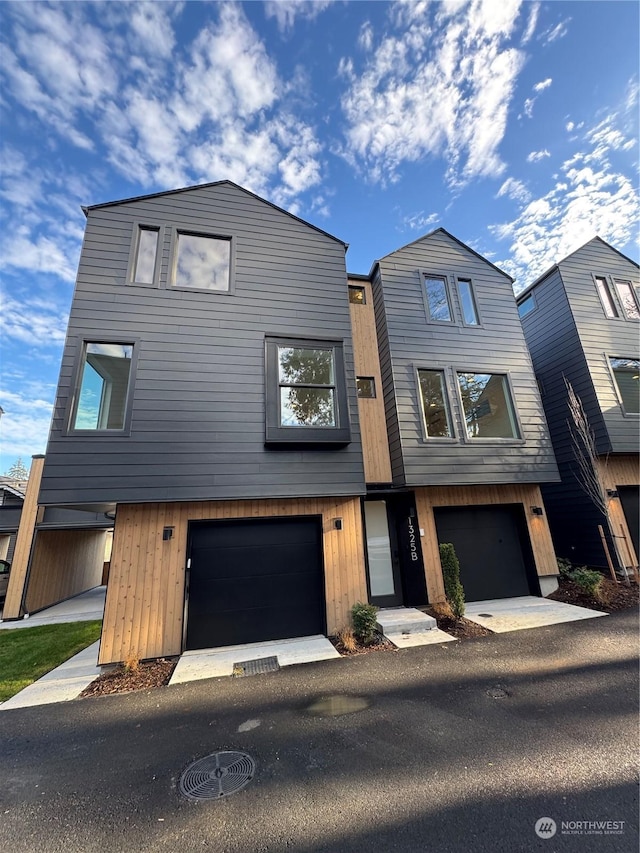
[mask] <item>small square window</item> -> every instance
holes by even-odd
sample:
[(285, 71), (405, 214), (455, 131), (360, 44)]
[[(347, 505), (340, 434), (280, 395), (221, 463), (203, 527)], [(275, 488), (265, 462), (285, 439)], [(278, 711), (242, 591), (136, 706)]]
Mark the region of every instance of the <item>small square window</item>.
[(376, 396), (375, 381), (373, 377), (357, 377), (356, 381), (357, 391), (357, 396), (360, 398), (375, 398)]
[(359, 304), (361, 305), (366, 304), (366, 292), (364, 287), (358, 286), (351, 286), (350, 284), (349, 288), (349, 302), (353, 304)]
[(135, 257), (132, 280), (135, 284), (153, 284), (155, 279), (159, 233), (159, 229), (145, 226), (139, 226), (137, 234)]
[(443, 277), (424, 275), (424, 290), (429, 320), (437, 322), (452, 322), (452, 316), (447, 284), (446, 279)]
[(79, 384), (72, 419), (72, 430), (124, 430), (125, 422), (130, 381), (133, 350), (133, 344), (86, 342), (84, 349)]
[(174, 260), (174, 267), (172, 281), (172, 286), (213, 291), (229, 291), (230, 283), (231, 239), (182, 232), (178, 232)]
[(594, 276), (596, 285), (605, 314), (608, 319), (617, 318), (619, 315), (606, 278), (602, 276)]
[(628, 319), (640, 319), (640, 311), (634, 290), (630, 281), (614, 279), (614, 284), (625, 315)]
[(626, 414), (640, 414), (640, 360), (610, 357), (609, 361), (622, 405)]
[(418, 374), (420, 391), (421, 395), (426, 433), (428, 438), (448, 438), (453, 437), (453, 433), (445, 384), (444, 372), (437, 370), (419, 370)]
[(536, 305), (534, 295), (530, 294), (518, 304), (518, 311), (520, 318), (524, 317), (528, 314), (535, 309)]
[(457, 376), (463, 407), (467, 435), (468, 439), (487, 438), (520, 438), (506, 375), (500, 374), (492, 374), (459, 372)]
[(465, 325), (473, 326), (479, 324), (478, 313), (473, 289), (471, 280), (467, 279), (458, 279), (458, 287), (463, 317)]

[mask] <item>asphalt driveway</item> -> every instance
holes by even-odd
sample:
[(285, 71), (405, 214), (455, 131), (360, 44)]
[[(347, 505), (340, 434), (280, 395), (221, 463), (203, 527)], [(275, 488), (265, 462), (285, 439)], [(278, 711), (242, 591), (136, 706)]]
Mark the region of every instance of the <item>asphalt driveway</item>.
[[(0, 850), (23, 851), (178, 851), (363, 853), (367, 851), (636, 851), (638, 847), (637, 796), (638, 707), (637, 624), (635, 613), (623, 612), (608, 617), (452, 643), (310, 664), (252, 677), (198, 681), (154, 691), (5, 711), (1, 719), (0, 804)], [(254, 758), (258, 770), (245, 789), (230, 797), (205, 803), (188, 802), (176, 791), (180, 774), (193, 760), (222, 749), (242, 750)], [(364, 698), (363, 709), (340, 717), (309, 712), (320, 698), (334, 696)], [(556, 835), (538, 838), (533, 827), (542, 816), (556, 821)]]

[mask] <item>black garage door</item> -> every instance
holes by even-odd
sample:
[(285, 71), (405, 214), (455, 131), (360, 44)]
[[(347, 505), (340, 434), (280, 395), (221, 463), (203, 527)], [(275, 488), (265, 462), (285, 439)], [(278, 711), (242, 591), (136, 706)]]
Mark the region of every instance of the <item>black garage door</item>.
[(321, 522), (319, 518), (297, 518), (193, 523), (190, 528), (191, 540), (186, 649), (197, 649), (264, 641), (325, 633), (325, 611), (321, 540)]
[[(624, 487), (617, 487), (628, 527), (636, 554), (640, 557), (640, 489), (636, 486), (626, 486)], [(625, 560), (628, 558), (625, 552)]]
[(522, 533), (521, 528), (524, 522), (521, 508), (517, 506), (480, 506), (460, 508), (442, 508), (434, 510), (439, 543), (453, 543), (460, 565), (461, 579), (467, 602), (529, 595), (531, 591), (526, 563), (527, 555), (523, 552)]

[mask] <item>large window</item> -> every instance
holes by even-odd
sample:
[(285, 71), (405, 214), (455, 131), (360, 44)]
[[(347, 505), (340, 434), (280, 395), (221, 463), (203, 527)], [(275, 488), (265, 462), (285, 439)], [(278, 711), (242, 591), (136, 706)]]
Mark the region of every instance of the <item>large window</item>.
[(297, 442), (346, 442), (350, 437), (343, 363), (342, 345), (338, 343), (317, 341), (268, 339), (266, 344), (267, 420), (266, 429), (267, 441)]
[(178, 231), (177, 236), (177, 243), (174, 250), (174, 259), (172, 285), (177, 287), (192, 288), (214, 291), (230, 291), (231, 240), (227, 239)]
[(364, 286), (354, 286), (350, 285), (348, 288), (349, 296), (349, 302), (353, 304), (360, 304), (358, 305), (366, 304), (366, 292)]
[(159, 229), (146, 226), (139, 226), (136, 235), (135, 256), (132, 274), (132, 281), (137, 284), (153, 284), (155, 279), (156, 269)]
[(467, 279), (458, 279), (458, 288), (463, 317), (465, 325), (474, 326), (479, 324), (478, 312), (471, 280)]
[(72, 419), (72, 430), (123, 430), (125, 426), (133, 350), (133, 345), (124, 343), (97, 343), (89, 342), (84, 344), (84, 349), (78, 389)]
[(452, 315), (447, 283), (445, 277), (424, 275), (424, 291), (429, 321), (444, 322), (452, 323)]
[(447, 398), (444, 371), (419, 369), (418, 374), (419, 384), (423, 409), (426, 435), (430, 438), (451, 438), (453, 434)]
[(519, 438), (519, 432), (506, 374), (497, 374), (457, 372), (457, 376), (461, 397), (468, 439), (499, 438)]
[(640, 311), (633, 287), (630, 281), (615, 279), (614, 282), (618, 295), (621, 304), (625, 315), (629, 319), (640, 319)]
[(640, 414), (640, 360), (636, 359), (615, 358), (613, 357), (609, 359), (611, 368), (625, 413), (630, 414)]

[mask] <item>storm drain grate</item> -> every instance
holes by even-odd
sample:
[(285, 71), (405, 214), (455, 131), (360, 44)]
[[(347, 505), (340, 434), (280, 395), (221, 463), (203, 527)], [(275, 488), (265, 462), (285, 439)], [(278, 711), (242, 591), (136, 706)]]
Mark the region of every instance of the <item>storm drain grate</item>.
[(242, 752), (232, 751), (219, 751), (196, 761), (187, 767), (180, 778), (179, 787), (180, 793), (187, 798), (196, 801), (211, 799), (218, 799), (232, 794), (244, 788), (253, 777), (255, 772), (255, 762), (250, 756)]
[(267, 673), (280, 670), (277, 656), (263, 658), (234, 663), (233, 668), (233, 676), (238, 677)]
[(485, 618), (493, 618), (493, 615), (488, 613), (480, 613), (479, 612), (478, 617)]

